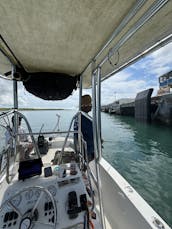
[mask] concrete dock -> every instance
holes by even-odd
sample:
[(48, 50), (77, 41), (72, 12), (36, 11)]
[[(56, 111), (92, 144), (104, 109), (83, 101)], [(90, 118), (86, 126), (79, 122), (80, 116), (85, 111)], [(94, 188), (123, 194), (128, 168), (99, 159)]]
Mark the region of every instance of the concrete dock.
[(153, 90), (151, 87), (150, 89), (142, 91), (137, 94), (135, 99), (126, 98), (117, 100), (110, 104), (105, 105), (101, 107), (101, 111), (109, 113), (111, 114), (127, 116), (131, 116), (135, 117), (135, 119), (139, 121), (146, 122), (160, 121), (160, 122), (168, 125), (172, 125), (172, 93), (165, 95), (151, 97)]
[(116, 100), (116, 101), (112, 103), (101, 107), (101, 110), (104, 112), (111, 113), (109, 114), (125, 115), (134, 116), (135, 99), (134, 99), (124, 98), (126, 99), (122, 99)]

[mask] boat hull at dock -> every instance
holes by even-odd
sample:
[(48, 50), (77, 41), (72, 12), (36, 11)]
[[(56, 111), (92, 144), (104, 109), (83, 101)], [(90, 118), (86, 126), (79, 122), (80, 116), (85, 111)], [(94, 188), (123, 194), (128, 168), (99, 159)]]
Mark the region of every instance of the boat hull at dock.
[[(158, 228), (171, 229), (161, 218), (147, 203), (134, 189), (109, 163), (106, 160), (102, 159), (100, 160), (99, 167), (101, 182), (101, 187), (103, 203), (104, 215), (105, 215), (106, 227), (108, 229), (125, 229), (123, 228), (132, 229), (149, 229), (153, 228), (157, 229)], [(157, 225), (159, 222), (159, 227)]]

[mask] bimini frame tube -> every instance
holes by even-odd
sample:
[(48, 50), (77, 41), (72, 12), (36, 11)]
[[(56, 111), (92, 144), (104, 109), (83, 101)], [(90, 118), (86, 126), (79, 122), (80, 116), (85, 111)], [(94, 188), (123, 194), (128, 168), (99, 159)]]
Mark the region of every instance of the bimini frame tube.
[[(14, 107), (14, 111), (17, 110), (18, 110), (18, 88), (17, 81), (18, 80), (14, 79), (14, 75), (15, 67), (14, 65), (12, 68), (13, 85), (13, 93)], [(15, 137), (14, 146), (15, 154), (15, 158), (17, 155), (17, 148), (18, 132), (18, 115), (15, 111), (14, 113), (14, 130), (16, 134)]]
[(98, 151), (97, 142), (98, 144), (97, 137), (97, 115), (96, 108), (97, 104), (96, 106), (97, 103), (96, 98), (97, 100), (96, 91), (97, 77), (95, 73), (93, 73), (92, 78), (92, 108), (93, 124), (93, 130), (94, 150), (95, 158), (97, 161), (98, 155)]
[(101, 68), (99, 67), (97, 71), (97, 104), (96, 108), (97, 114), (97, 131), (98, 147), (98, 160), (99, 162), (102, 156), (102, 141), (101, 126)]
[[(99, 150), (101, 146), (101, 142), (100, 135), (101, 135), (100, 126), (98, 127), (100, 119), (100, 117), (98, 114), (99, 111), (100, 113), (100, 85), (101, 85), (99, 80), (98, 79), (99, 83), (97, 81), (97, 76), (93, 71), (92, 74), (92, 91), (93, 109), (93, 131), (94, 143), (95, 163), (96, 171), (98, 196), (100, 209), (101, 223), (103, 229), (106, 229), (104, 214), (103, 208), (101, 188), (101, 182), (100, 175), (99, 162), (101, 158), (101, 151), (99, 151)], [(99, 68), (98, 73), (99, 73), (98, 78), (101, 77), (101, 72)], [(99, 130), (99, 134), (98, 132)]]
[(99, 66), (101, 66), (107, 61), (109, 61), (109, 59), (115, 52), (119, 50), (119, 48), (135, 34), (142, 26), (162, 8), (169, 0), (156, 0), (152, 5), (145, 13), (135, 24), (134, 26), (129, 29), (119, 41), (111, 50), (109, 54), (102, 60), (100, 61)]
[(109, 39), (99, 52), (97, 54), (95, 57), (96, 60), (106, 48), (114, 39), (130, 21), (138, 12), (142, 6), (146, 3), (146, 0), (139, 0), (137, 1), (136, 2), (134, 6), (128, 13), (124, 18), (119, 25), (115, 30)]
[(82, 88), (83, 78), (81, 74), (80, 78), (79, 87), (79, 111), (81, 111), (81, 102), (82, 92)]
[(81, 74), (80, 78), (79, 87), (79, 108), (78, 123), (78, 138), (79, 142), (78, 140), (79, 144), (79, 149), (81, 150), (81, 154), (83, 151), (82, 145), (81, 141), (82, 143), (81, 138), (81, 106), (82, 92), (83, 92), (82, 88), (83, 78)]
[(13, 91), (14, 95), (13, 93), (14, 101), (14, 110), (17, 109), (18, 109), (18, 93), (17, 90), (18, 92), (17, 87), (18, 89), (17, 85), (17, 82), (14, 78), (13, 80)]

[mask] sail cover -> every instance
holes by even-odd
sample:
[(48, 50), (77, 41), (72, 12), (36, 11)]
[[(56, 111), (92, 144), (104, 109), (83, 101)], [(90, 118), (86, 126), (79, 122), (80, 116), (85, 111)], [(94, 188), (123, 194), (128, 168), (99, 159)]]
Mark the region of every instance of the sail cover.
[[(101, 64), (102, 74), (102, 79), (108, 74), (116, 69), (120, 69), (128, 62), (147, 49), (172, 33), (172, 1), (164, 0), (137, 0), (122, 0), (83, 0), (68, 0), (64, 1), (60, 0), (32, 0), (28, 1), (18, 0), (0, 0), (0, 49), (4, 52), (11, 62), (19, 68), (23, 68), (26, 72), (33, 73), (39, 72), (60, 73), (65, 74), (70, 76), (83, 75), (85, 89), (91, 86), (91, 81), (90, 73), (95, 66)], [(4, 69), (0, 62), (0, 68)], [(103, 46), (104, 50), (100, 52)], [(104, 46), (108, 40), (110, 41)]]

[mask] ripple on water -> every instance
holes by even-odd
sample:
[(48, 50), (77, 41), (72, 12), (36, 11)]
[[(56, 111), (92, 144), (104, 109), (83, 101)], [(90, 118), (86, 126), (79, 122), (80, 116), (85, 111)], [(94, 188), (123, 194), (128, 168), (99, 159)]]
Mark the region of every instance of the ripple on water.
[(127, 117), (113, 116), (109, 119), (105, 117), (109, 114), (102, 114), (102, 119), (105, 120), (102, 124), (102, 132), (103, 136), (106, 136), (106, 140), (110, 139), (111, 141), (104, 144), (103, 155), (111, 165), (117, 169), (120, 173), (141, 195), (161, 216), (171, 227), (172, 225), (172, 175), (172, 139), (171, 141), (172, 133), (172, 128), (153, 125), (147, 125), (136, 122), (133, 118)]

